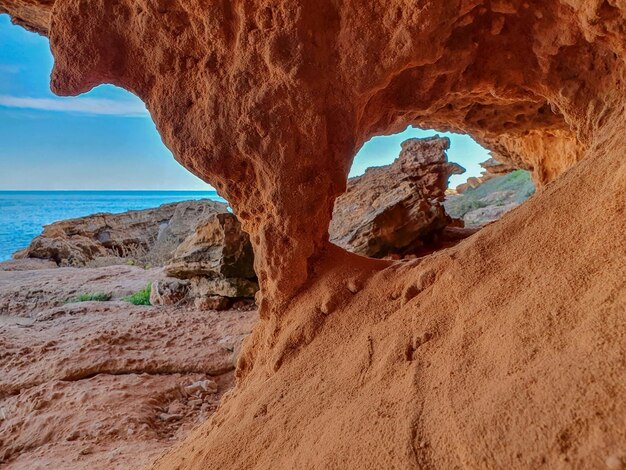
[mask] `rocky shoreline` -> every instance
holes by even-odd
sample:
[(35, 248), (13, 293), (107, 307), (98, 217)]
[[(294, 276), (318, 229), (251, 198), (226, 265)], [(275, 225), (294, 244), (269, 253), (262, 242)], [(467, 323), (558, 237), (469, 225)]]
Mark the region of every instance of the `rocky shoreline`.
[[(121, 299), (162, 275), (159, 269), (145, 269), (134, 266), (110, 266), (97, 268), (51, 267), (44, 261), (33, 271), (33, 260), (0, 263), (0, 385), (0, 463), (3, 468), (137, 468), (148, 463), (168, 446), (213, 413), (223, 394), (233, 386), (236, 357), (244, 337), (248, 335), (257, 316), (255, 309), (212, 312), (179, 306), (159, 307), (133, 305)], [(106, 291), (112, 293), (112, 301), (67, 302), (68, 298), (85, 291)]]

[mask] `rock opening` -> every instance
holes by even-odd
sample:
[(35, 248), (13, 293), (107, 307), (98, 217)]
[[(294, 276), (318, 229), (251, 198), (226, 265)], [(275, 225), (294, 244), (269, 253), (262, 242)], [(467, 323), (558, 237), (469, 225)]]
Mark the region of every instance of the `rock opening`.
[[(238, 388), (223, 402), (215, 417), (155, 463), (152, 468), (440, 468), (498, 466), (513, 468), (593, 467), (622, 462), (626, 408), (623, 371), (626, 292), (625, 195), (625, 9), (619, 2), (571, 0), (372, 1), (298, 0), (233, 2), (121, 0), (0, 0), (0, 11), (8, 11), (22, 25), (50, 36), (55, 63), (51, 86), (59, 94), (79, 94), (103, 82), (121, 85), (143, 98), (165, 142), (180, 162), (220, 190), (250, 235), (262, 295), (261, 318), (238, 358)], [(500, 161), (530, 171), (540, 191), (529, 203), (459, 245), (430, 257), (404, 262), (367, 259), (330, 244), (328, 232), (335, 200), (344, 190), (355, 151), (371, 136), (401, 131), (406, 125), (470, 133)]]

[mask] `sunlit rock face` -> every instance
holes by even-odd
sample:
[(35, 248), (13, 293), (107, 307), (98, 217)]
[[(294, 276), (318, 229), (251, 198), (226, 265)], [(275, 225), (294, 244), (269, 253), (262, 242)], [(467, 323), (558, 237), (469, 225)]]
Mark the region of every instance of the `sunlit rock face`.
[(43, 34), (48, 34), (50, 28), (51, 10), (56, 0), (11, 0), (9, 1), (4, 1), (0, 3), (0, 13), (10, 13), (13, 22), (31, 31)]
[(399, 157), (390, 165), (366, 169), (366, 174), (349, 179), (346, 192), (337, 198), (330, 227), (330, 238), (333, 243), (351, 252), (371, 257), (380, 258), (385, 256), (415, 253), (435, 244), (435, 240), (447, 226), (453, 223), (452, 219), (447, 215), (442, 203), (448, 186), (448, 178), (453, 174), (461, 174), (466, 170), (455, 163), (448, 162), (446, 151), (450, 145), (449, 139), (435, 136), (427, 139), (410, 139), (403, 142)]
[(537, 183), (547, 183), (582, 157), (614, 96), (622, 74), (623, 37), (620, 10), (601, 1), (499, 1), (464, 0), (446, 2), (376, 1), (364, 6), (354, 1), (206, 2), (197, 0), (183, 2), (57, 0), (50, 16), (50, 1), (0, 1), (0, 9), (14, 14), (19, 23), (50, 36), (55, 62), (51, 87), (59, 94), (79, 94), (103, 82), (117, 84), (139, 95), (146, 103), (165, 142), (182, 164), (217, 188), (230, 202), (252, 238), (257, 254), (256, 267), (266, 299), (280, 306), (306, 281), (312, 260), (324, 250), (334, 198), (344, 190), (348, 168), (358, 147), (372, 135), (397, 131), (409, 125), (468, 132), (492, 150), (497, 158), (533, 171)]
[[(124, 0), (56, 0), (49, 16), (44, 2), (0, 0), (0, 6), (31, 28), (49, 34), (55, 61), (51, 87), (59, 94), (79, 94), (101, 83), (114, 83), (143, 98), (165, 142), (180, 163), (216, 187), (229, 202), (251, 238), (262, 294), (261, 319), (238, 358), (238, 385), (213, 418), (153, 465), (157, 468), (533, 468), (600, 467), (622, 461), (626, 406), (623, 388), (625, 269), (624, 222), (626, 189), (624, 95), (625, 23), (623, 2), (596, 0), (371, 0), (184, 1)], [(372, 135), (396, 132), (408, 126), (467, 132), (493, 151), (495, 159), (530, 170), (541, 190), (528, 202), (453, 248), (406, 264), (354, 256), (328, 243), (328, 230), (334, 199), (344, 191), (352, 157)]]

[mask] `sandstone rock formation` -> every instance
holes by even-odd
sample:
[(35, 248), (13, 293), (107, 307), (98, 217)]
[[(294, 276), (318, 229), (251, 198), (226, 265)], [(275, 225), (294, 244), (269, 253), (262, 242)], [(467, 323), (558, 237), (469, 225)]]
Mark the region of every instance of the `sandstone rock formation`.
[(489, 158), (489, 159), (479, 164), (484, 169), (486, 173), (495, 176), (504, 175), (512, 172), (518, 169), (513, 165), (508, 163), (504, 163), (500, 162), (493, 158)]
[(92, 289), (111, 292), (114, 298), (146, 285), (154, 272), (127, 266), (88, 268), (43, 268), (29, 272), (31, 261), (25, 259), (19, 271), (3, 271), (4, 267), (15, 268), (18, 262), (0, 263), (0, 437), (0, 467), (8, 469), (60, 468), (81, 470), (87, 468), (136, 468), (145, 465), (215, 411), (221, 396), (233, 386), (235, 361), (243, 337), (248, 334), (256, 315), (255, 311), (201, 312), (191, 308), (157, 308), (131, 305), (122, 301), (66, 303), (67, 295)]
[(105, 259), (114, 264), (127, 259), (146, 261), (160, 266), (168, 261), (178, 246), (195, 228), (198, 223), (214, 213), (227, 213), (227, 205), (222, 203), (209, 200), (201, 200), (169, 204), (153, 209), (130, 211), (118, 214), (100, 214), (57, 222), (44, 227), (43, 233), (34, 239), (29, 246), (13, 256), (18, 259), (29, 258), (54, 260), (59, 266), (85, 266), (97, 260), (102, 263)]
[(171, 276), (182, 279), (188, 279), (200, 276), (214, 278), (218, 277), (251, 279), (255, 277), (253, 266), (253, 252), (248, 236), (241, 230), (241, 226), (235, 216), (229, 213), (221, 213), (212, 215), (197, 225), (195, 229), (177, 248), (170, 263), (166, 267), (166, 273)]
[[(296, 0), (231, 2), (120, 0), (56, 0), (52, 8), (43, 0), (0, 0), (1, 9), (15, 14), (21, 23), (49, 35), (55, 60), (51, 86), (57, 94), (80, 94), (103, 82), (124, 86), (144, 100), (165, 142), (180, 163), (215, 186), (230, 203), (251, 238), (262, 293), (261, 320), (245, 344), (238, 363), (238, 386), (212, 418), (152, 466), (156, 468), (469, 468), (486, 467), (527, 468), (594, 467), (622, 462), (626, 409), (624, 382), (626, 280), (626, 210), (625, 113), (626, 6), (614, 0), (490, 0), (412, 1)], [(542, 190), (532, 200), (453, 248), (414, 262), (396, 263), (353, 256), (327, 242), (334, 199), (344, 191), (350, 163), (357, 149), (373, 135), (399, 131), (408, 125), (469, 133), (494, 152), (494, 158), (530, 170)]]
[(346, 193), (337, 198), (330, 227), (330, 241), (354, 253), (375, 257), (415, 250), (428, 243), (451, 222), (444, 209), (442, 204), (448, 184), (448, 177), (452, 174), (460, 174), (466, 170), (455, 164), (448, 163), (445, 151), (450, 147), (449, 139), (436, 137), (431, 138), (406, 140), (402, 145), (400, 156), (391, 165), (367, 169), (364, 175), (349, 180)]
[[(546, 184), (585, 155), (609, 90), (614, 89), (620, 62), (621, 44), (619, 15), (601, 7), (602, 1), (554, 0), (548, 4), (518, 0), (427, 2), (419, 10), (412, 4), (378, 2), (366, 11), (348, 0), (339, 3), (286, 0), (272, 7), (260, 0), (238, 7), (230, 3), (207, 6), (198, 0), (165, 5), (142, 1), (90, 2), (86, 0), (61, 0), (49, 8), (50, 1), (2, 1), (2, 10), (16, 14), (20, 23), (50, 35), (55, 62), (51, 85), (58, 94), (78, 94), (106, 81), (131, 90), (145, 101), (164, 140), (179, 161), (217, 188), (230, 203), (251, 237), (257, 253), (255, 262), (266, 300), (261, 312), (277, 311), (306, 281), (314, 262), (325, 249), (334, 198), (344, 191), (351, 159), (360, 145), (372, 135), (400, 130), (408, 125), (468, 132), (492, 150), (495, 157), (532, 170), (537, 182)], [(373, 34), (371, 24), (382, 25)], [(604, 68), (612, 74), (594, 74)]]
[[(242, 231), (240, 223), (235, 216), (229, 213), (221, 213), (212, 215), (198, 225), (193, 233), (186, 238), (176, 250), (171, 261), (165, 268), (165, 273), (172, 278), (187, 280), (187, 299), (193, 301), (199, 309), (224, 310), (230, 306), (228, 299), (253, 298), (258, 290), (255, 273), (253, 268), (254, 256), (248, 235)], [(157, 292), (164, 290), (180, 292), (183, 288), (179, 281), (163, 282), (161, 287), (157, 286)]]

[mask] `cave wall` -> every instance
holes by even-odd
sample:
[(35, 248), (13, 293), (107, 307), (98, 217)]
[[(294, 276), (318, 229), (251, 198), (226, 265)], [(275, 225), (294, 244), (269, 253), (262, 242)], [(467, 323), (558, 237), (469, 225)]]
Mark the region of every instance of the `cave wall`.
[[(625, 5), (618, 0), (451, 0), (447, 1), (261, 0), (0, 0), (0, 11), (8, 11), (19, 24), (49, 36), (55, 61), (51, 87), (59, 94), (80, 94), (101, 83), (114, 83), (143, 98), (165, 142), (180, 163), (216, 187), (228, 199), (252, 239), (263, 296), (260, 321), (246, 342), (238, 361), (238, 387), (226, 397), (214, 417), (156, 462), (152, 468), (602, 468), (626, 464), (623, 431), (626, 427), (626, 317), (626, 198), (624, 83)], [(503, 159), (530, 170), (543, 189), (525, 204), (453, 248), (406, 263), (365, 259), (328, 244), (327, 232), (334, 198), (344, 190), (351, 160), (362, 143), (373, 135), (396, 132), (408, 125), (467, 132)]]
[(581, 158), (622, 88), (624, 50), (622, 9), (604, 1), (457, 0), (444, 2), (404, 0), (363, 2), (282, 0), (227, 1), (71, 0), (0, 0), (0, 10), (10, 13), (19, 24), (49, 36), (55, 63), (50, 83), (55, 93), (74, 96), (105, 82), (126, 88), (144, 100), (164, 141), (180, 163), (212, 185), (227, 199), (251, 236), (256, 252), (256, 267), (263, 290), (262, 316), (279, 311), (309, 277), (316, 258), (326, 250), (333, 199), (344, 190), (352, 159), (361, 144), (374, 135), (396, 132), (410, 125), (469, 133), (501, 159), (531, 170), (538, 184), (547, 184)]

